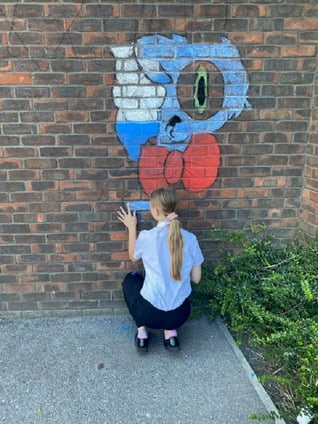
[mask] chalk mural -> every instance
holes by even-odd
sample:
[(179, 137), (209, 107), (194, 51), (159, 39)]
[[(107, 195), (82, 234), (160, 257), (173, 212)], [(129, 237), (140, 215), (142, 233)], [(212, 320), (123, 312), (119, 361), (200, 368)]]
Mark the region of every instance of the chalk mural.
[(126, 149), (129, 159), (138, 162), (139, 181), (145, 193), (150, 194), (153, 189), (174, 184), (181, 180), (185, 189), (192, 191), (202, 191), (213, 184), (217, 176), (220, 159), (220, 150), (214, 133), (222, 127), (228, 120), (241, 114), (244, 108), (251, 108), (247, 98), (247, 75), (236, 47), (226, 38), (215, 44), (190, 44), (184, 36), (174, 35), (170, 38), (160, 35), (140, 37), (133, 45), (113, 47), (112, 52), (116, 60), (116, 74), (117, 84), (113, 88), (113, 100), (118, 109), (116, 119), (116, 131), (119, 139)]

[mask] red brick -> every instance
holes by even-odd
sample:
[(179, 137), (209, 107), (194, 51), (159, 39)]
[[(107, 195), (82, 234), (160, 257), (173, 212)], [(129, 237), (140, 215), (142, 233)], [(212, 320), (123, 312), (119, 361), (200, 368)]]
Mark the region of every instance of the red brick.
[[(317, 53), (317, 46), (315, 45), (309, 45), (305, 46), (301, 45), (303, 46), (283, 46), (282, 49), (282, 56), (285, 57), (316, 57)], [(317, 22), (318, 24), (318, 20), (317, 18)]]
[(284, 21), (284, 25), (285, 29), (293, 29), (297, 31), (306, 30), (318, 30), (318, 19), (312, 18), (313, 19), (307, 18), (308, 19), (298, 18), (286, 18)]
[(119, 232), (112, 232), (110, 235), (110, 239), (116, 241), (127, 241), (128, 235), (126, 231), (123, 231)]
[(20, 292), (27, 293), (33, 292), (35, 287), (34, 284), (6, 284), (5, 287), (5, 292), (8, 293), (16, 293)]
[(264, 35), (261, 33), (238, 32), (237, 32), (232, 32), (229, 37), (233, 44), (244, 44), (242, 45), (251, 44), (259, 44), (259, 45), (263, 44), (264, 40)]

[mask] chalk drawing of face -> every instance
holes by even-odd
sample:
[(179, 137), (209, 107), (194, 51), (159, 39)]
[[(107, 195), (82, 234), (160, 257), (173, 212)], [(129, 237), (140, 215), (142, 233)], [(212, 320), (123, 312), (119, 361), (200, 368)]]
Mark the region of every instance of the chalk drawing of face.
[[(116, 119), (116, 131), (119, 139), (126, 149), (129, 159), (139, 162), (139, 180), (146, 194), (150, 194), (153, 189), (173, 184), (181, 180), (186, 190), (201, 191), (213, 184), (218, 172), (220, 152), (214, 133), (233, 117), (237, 118), (245, 108), (250, 108), (247, 98), (248, 85), (246, 72), (240, 59), (238, 50), (226, 37), (216, 44), (189, 44), (184, 36), (174, 35), (170, 38), (160, 35), (144, 36), (129, 46), (112, 47), (112, 52), (116, 60), (116, 72), (117, 84), (113, 88), (113, 100), (118, 109)], [(184, 100), (187, 96), (193, 100), (191, 105)], [(183, 85), (184, 91), (179, 87)]]

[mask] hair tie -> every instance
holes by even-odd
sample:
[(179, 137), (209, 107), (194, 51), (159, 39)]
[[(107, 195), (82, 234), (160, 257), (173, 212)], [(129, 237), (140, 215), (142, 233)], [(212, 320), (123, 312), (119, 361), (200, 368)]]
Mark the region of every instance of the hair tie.
[(168, 214), (167, 217), (168, 220), (171, 221), (177, 218), (179, 216), (174, 212), (172, 212)]

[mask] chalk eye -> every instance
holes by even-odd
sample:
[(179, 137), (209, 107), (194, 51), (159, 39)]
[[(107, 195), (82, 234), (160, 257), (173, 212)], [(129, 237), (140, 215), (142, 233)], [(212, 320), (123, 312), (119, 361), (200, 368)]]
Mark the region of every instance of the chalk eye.
[(210, 118), (222, 108), (224, 97), (224, 83), (222, 75), (218, 68), (209, 61), (195, 61), (184, 68), (180, 74), (177, 84), (177, 91), (178, 99), (182, 109), (192, 118), (198, 120), (205, 120)]
[(207, 108), (208, 100), (208, 73), (206, 69), (202, 66), (199, 67), (197, 74), (194, 86), (194, 105), (197, 111), (201, 114), (205, 112)]

